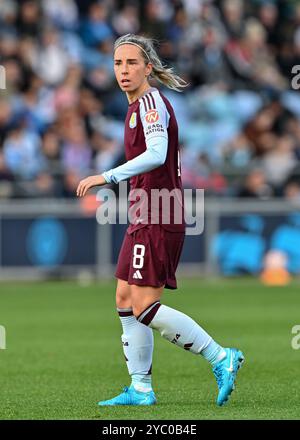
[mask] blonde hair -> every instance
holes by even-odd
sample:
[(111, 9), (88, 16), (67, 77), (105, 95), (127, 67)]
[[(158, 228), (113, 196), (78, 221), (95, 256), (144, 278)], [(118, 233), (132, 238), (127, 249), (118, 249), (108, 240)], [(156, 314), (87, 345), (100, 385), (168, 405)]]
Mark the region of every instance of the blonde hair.
[(140, 48), (144, 59), (147, 64), (150, 63), (152, 64), (152, 71), (150, 76), (156, 79), (167, 87), (173, 90), (180, 92), (183, 91), (180, 89), (188, 86), (185, 80), (184, 80), (173, 72), (173, 69), (163, 65), (154, 47), (154, 43), (152, 39), (145, 37), (137, 35), (131, 34), (127, 34), (120, 37), (115, 41), (114, 47), (114, 51), (120, 46), (124, 44), (132, 44)]

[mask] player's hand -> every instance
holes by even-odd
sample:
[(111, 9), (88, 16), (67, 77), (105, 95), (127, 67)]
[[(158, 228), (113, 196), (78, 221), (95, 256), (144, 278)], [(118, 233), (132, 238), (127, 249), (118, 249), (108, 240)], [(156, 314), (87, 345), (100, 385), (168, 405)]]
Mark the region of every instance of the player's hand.
[(90, 176), (80, 181), (76, 193), (78, 197), (83, 197), (91, 187), (100, 186), (107, 184), (107, 183), (102, 175), (96, 175), (94, 176)]

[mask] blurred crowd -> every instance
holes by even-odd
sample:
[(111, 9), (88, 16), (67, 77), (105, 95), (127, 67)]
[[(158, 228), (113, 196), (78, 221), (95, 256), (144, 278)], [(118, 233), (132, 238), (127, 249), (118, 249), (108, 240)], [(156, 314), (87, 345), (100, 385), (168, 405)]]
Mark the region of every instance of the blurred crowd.
[(90, 174), (100, 173), (124, 162), (123, 131), (128, 102), (125, 95), (118, 89), (113, 72), (113, 43), (118, 36), (128, 33), (140, 33), (156, 39), (157, 49), (163, 61), (174, 68), (189, 84), (183, 93), (177, 93), (159, 86), (172, 103), (179, 123), (182, 163), (183, 185), (188, 188), (204, 188), (207, 195), (266, 198), (279, 196), (300, 203), (300, 95), (292, 66), (300, 65), (300, 2), (289, 0), (147, 0), (141, 1), (101, 0), (0, 0), (0, 63), (6, 71), (6, 88), (0, 91), (0, 198), (41, 197), (75, 197), (75, 190), (80, 179)]

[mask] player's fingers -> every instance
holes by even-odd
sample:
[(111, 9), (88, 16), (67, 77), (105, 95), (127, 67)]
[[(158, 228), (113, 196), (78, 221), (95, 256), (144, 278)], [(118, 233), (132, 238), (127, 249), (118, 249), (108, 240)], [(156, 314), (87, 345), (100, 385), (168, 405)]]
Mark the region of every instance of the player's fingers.
[(82, 182), (81, 195), (82, 198), (86, 193), (90, 186), (89, 181), (90, 180), (86, 179)]
[(84, 190), (85, 186), (86, 185), (82, 184), (80, 189), (80, 193), (79, 195), (81, 198), (84, 194)]
[(82, 197), (85, 195), (89, 188), (90, 189), (93, 185), (93, 183), (91, 179), (88, 178), (81, 181), (80, 182), (77, 189), (77, 196)]
[(83, 186), (81, 192), (81, 196), (82, 198), (85, 194), (86, 190), (85, 191), (85, 186)]
[(76, 192), (78, 197), (81, 197), (82, 188), (83, 184), (83, 181), (80, 181), (78, 187), (77, 186), (77, 190)]
[(92, 185), (88, 182), (83, 186), (82, 191), (82, 197), (86, 194), (88, 190), (91, 186)]

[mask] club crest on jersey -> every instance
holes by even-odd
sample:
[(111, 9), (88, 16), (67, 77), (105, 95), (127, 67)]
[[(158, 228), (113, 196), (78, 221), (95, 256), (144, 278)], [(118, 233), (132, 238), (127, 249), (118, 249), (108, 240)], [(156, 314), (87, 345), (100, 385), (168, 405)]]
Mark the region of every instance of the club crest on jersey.
[(135, 128), (137, 124), (137, 113), (135, 112), (133, 112), (130, 118), (129, 125), (130, 128)]
[(145, 118), (148, 123), (154, 123), (158, 121), (159, 119), (159, 114), (157, 110), (153, 109), (150, 110), (146, 112)]

